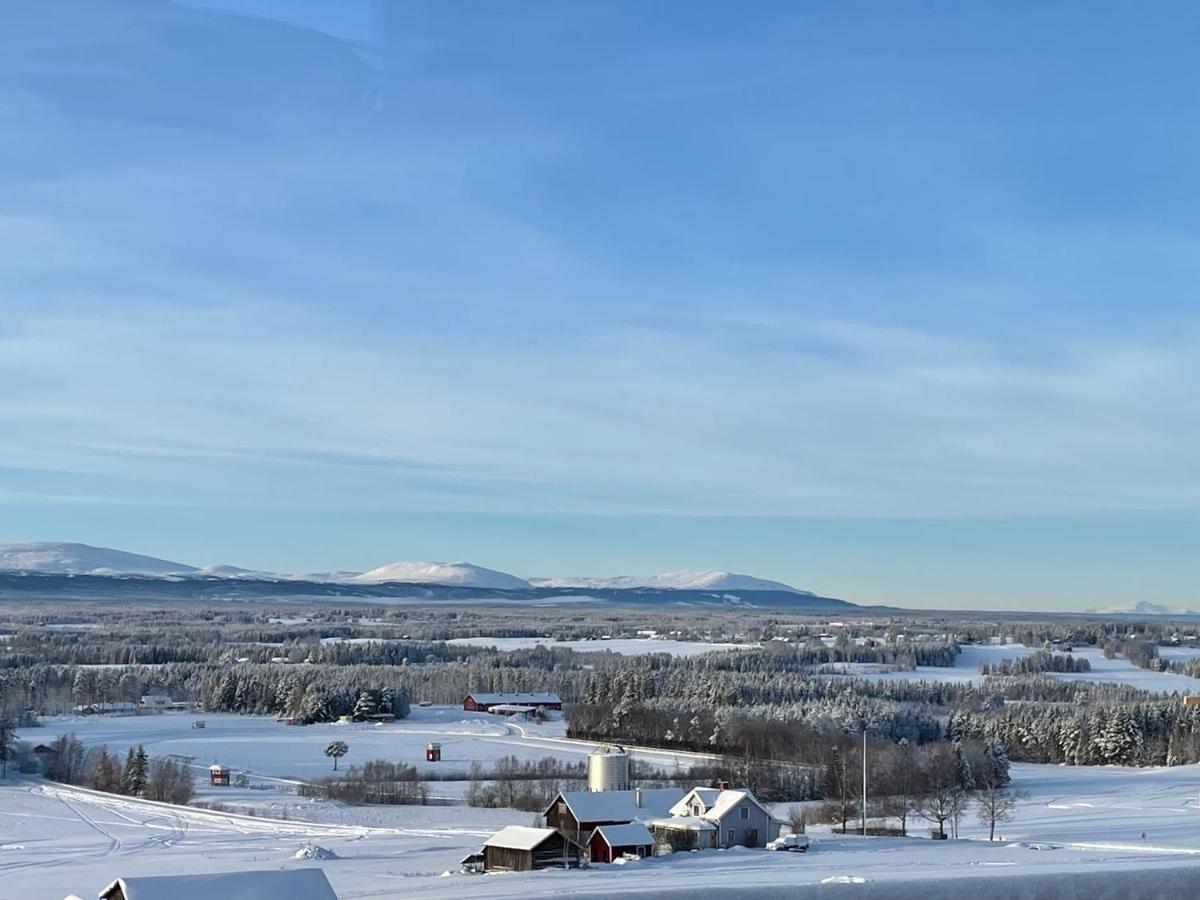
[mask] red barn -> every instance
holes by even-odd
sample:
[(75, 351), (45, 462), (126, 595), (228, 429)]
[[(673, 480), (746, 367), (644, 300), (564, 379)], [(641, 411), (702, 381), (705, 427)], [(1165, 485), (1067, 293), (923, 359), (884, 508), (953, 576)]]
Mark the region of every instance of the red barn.
[(210, 786), (223, 786), (228, 787), (230, 784), (230, 779), (231, 771), (228, 767), (215, 764), (210, 767)]
[(550, 693), (472, 693), (467, 695), (463, 702), (464, 711), (489, 712), (496, 706), (517, 706), (534, 708), (544, 710), (562, 710), (562, 702), (558, 695)]

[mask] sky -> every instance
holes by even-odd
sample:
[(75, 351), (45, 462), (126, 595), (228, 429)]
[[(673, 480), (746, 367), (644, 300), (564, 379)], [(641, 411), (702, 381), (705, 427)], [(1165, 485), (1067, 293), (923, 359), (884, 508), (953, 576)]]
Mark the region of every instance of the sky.
[(741, 571), (859, 602), (934, 608), (1078, 609), (1140, 600), (1200, 608), (1200, 307), (1198, 10), (1188, 3), (755, 2), (406, 3), (302, 0), (45, 0), (0, 16), (0, 300), (0, 541), (77, 540), (199, 564), (227, 563), (286, 572), (364, 569), (401, 559), (465, 560), (526, 576), (639, 574), (693, 568)]

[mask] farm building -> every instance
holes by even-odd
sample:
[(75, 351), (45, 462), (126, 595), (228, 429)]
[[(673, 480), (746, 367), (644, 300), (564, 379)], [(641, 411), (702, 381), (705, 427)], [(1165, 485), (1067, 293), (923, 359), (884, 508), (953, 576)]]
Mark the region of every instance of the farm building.
[(101, 702), (73, 707), (76, 715), (98, 715), (109, 714), (132, 713), (138, 710), (137, 704), (130, 702), (121, 701), (117, 702)]
[(688, 849), (726, 848), (734, 846), (762, 847), (779, 836), (783, 822), (772, 815), (749, 790), (733, 790), (717, 788), (695, 788), (670, 808), (670, 816), (650, 821), (650, 827), (661, 848), (673, 850)]
[(582, 845), (588, 844), (593, 830), (603, 825), (617, 825), (669, 816), (671, 808), (683, 798), (684, 793), (681, 789), (639, 789), (620, 791), (582, 791), (560, 792), (542, 814), (547, 827), (558, 829), (569, 839)]
[(516, 706), (547, 710), (562, 710), (562, 702), (558, 695), (551, 693), (471, 693), (464, 698), (463, 705), (464, 710), (478, 712), (491, 712), (495, 706)]
[(642, 858), (653, 856), (655, 839), (642, 823), (629, 823), (620, 825), (603, 825), (594, 830), (588, 845), (591, 862), (610, 863), (626, 854)]
[(546, 868), (574, 868), (580, 865), (581, 849), (577, 844), (567, 839), (555, 829), (520, 826), (507, 826), (486, 841), (483, 848), (483, 867), (485, 871), (527, 871)]
[(123, 878), (115, 880), (99, 893), (100, 900), (213, 900), (277, 900), (285, 897), (289, 900), (338, 900), (323, 872), (319, 868), (244, 872)]
[(156, 694), (148, 694), (141, 697), (138, 704), (139, 710), (149, 712), (161, 712), (171, 710), (188, 710), (191, 705), (184, 701), (175, 701), (170, 695)]
[(210, 775), (210, 785), (229, 787), (231, 779), (231, 771), (229, 767), (216, 764), (209, 767)]

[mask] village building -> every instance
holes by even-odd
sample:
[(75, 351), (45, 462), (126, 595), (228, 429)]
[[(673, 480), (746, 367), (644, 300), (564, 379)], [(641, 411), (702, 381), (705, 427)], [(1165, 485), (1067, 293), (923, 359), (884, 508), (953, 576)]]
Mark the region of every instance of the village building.
[(491, 712), (496, 706), (517, 706), (543, 710), (562, 710), (562, 701), (555, 693), (480, 693), (469, 693), (463, 700), (463, 710), (478, 712)]
[(738, 847), (762, 847), (779, 836), (783, 821), (777, 818), (748, 790), (731, 790), (724, 788), (695, 788), (671, 808), (669, 816), (653, 820), (648, 824), (661, 851)]
[(122, 701), (114, 702), (98, 702), (74, 707), (73, 712), (78, 715), (94, 715), (132, 713), (139, 711), (136, 703)]
[(584, 846), (589, 845), (593, 830), (603, 826), (619, 825), (669, 816), (671, 808), (681, 800), (685, 793), (679, 788), (663, 789), (638, 789), (614, 791), (582, 791), (560, 792), (542, 814), (547, 827), (559, 830), (570, 840)]
[(218, 764), (214, 764), (209, 768), (210, 774), (210, 785), (228, 787), (231, 781), (231, 771), (229, 767)]
[(296, 869), (119, 878), (99, 892), (100, 900), (225, 900), (274, 900), (281, 897), (290, 900), (338, 900), (323, 871), (315, 868)]
[(522, 826), (507, 826), (486, 841), (483, 848), (483, 871), (528, 871), (547, 868), (574, 868), (579, 866), (582, 855), (581, 847), (553, 828), (541, 828)]
[(588, 845), (590, 861), (594, 863), (610, 863), (626, 855), (641, 858), (653, 856), (655, 843), (654, 837), (642, 823), (634, 822), (629, 824), (599, 826), (593, 832)]
[(191, 707), (187, 702), (175, 701), (170, 695), (160, 694), (148, 694), (141, 697), (138, 704), (139, 710), (145, 712), (162, 712), (172, 710), (187, 710)]

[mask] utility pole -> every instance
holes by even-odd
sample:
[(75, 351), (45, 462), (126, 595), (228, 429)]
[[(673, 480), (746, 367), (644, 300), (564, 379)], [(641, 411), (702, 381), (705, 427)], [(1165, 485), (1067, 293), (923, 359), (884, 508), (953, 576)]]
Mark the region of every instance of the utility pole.
[(867, 735), (865, 726), (863, 730), (862, 759), (862, 802), (861, 806), (862, 824), (862, 834), (865, 840), (867, 836)]

